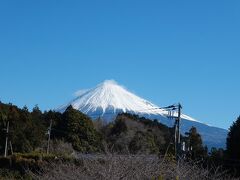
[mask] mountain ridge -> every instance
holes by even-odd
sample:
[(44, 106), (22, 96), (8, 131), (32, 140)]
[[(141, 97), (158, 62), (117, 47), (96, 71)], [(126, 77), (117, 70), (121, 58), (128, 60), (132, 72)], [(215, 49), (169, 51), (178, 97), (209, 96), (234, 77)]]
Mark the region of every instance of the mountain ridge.
[[(113, 80), (107, 80), (102, 83), (98, 84), (95, 88), (90, 88), (92, 89), (82, 91), (78, 91), (77, 97), (68, 103), (57, 108), (55, 111), (64, 112), (67, 107), (71, 105), (73, 108), (78, 110), (88, 115), (93, 119), (101, 118), (109, 122), (110, 121), (114, 120), (117, 114), (122, 113), (129, 113), (134, 114), (151, 119), (156, 119), (165, 124), (169, 126), (173, 126), (173, 122), (168, 118), (169, 112), (150, 102), (132, 93), (122, 86)], [(183, 114), (181, 115), (182, 121), (182, 133), (187, 132), (193, 125), (197, 128), (202, 136), (205, 144), (211, 147), (215, 146), (224, 148), (227, 134), (227, 130), (220, 128), (208, 125), (197, 120), (187, 115)], [(177, 110), (172, 115), (177, 118)]]

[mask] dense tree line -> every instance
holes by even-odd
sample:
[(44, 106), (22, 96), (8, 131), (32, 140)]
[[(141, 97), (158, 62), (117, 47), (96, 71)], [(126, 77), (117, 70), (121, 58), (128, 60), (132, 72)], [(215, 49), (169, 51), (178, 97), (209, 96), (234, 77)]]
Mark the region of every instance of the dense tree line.
[[(8, 155), (11, 151), (24, 153), (31, 152), (46, 152), (47, 139), (48, 135), (48, 130), (51, 120), (52, 122), (51, 135), (52, 145), (52, 149), (55, 145), (57, 150), (66, 148), (69, 150), (70, 145), (76, 151), (84, 153), (92, 153), (99, 152), (104, 153), (108, 152), (112, 153), (129, 154), (147, 154), (172, 155), (174, 158), (174, 128), (168, 127), (155, 120), (151, 120), (135, 115), (124, 113), (117, 116), (115, 121), (107, 123), (100, 119), (92, 121), (88, 116), (74, 109), (70, 106), (62, 113), (51, 111), (42, 112), (36, 105), (30, 112), (27, 107), (19, 108), (16, 105), (0, 103), (0, 154), (3, 155), (5, 146), (5, 139), (8, 135), (8, 147)], [(187, 159), (198, 160), (202, 160), (206, 161), (206, 166), (221, 166), (225, 169), (229, 170), (234, 174), (239, 175), (240, 165), (240, 116), (229, 129), (227, 140), (227, 146), (226, 150), (213, 148), (210, 150), (203, 146), (201, 136), (193, 126), (186, 135), (181, 135), (181, 139), (185, 146), (181, 155)], [(9, 131), (7, 135), (6, 128), (9, 121)], [(71, 148), (69, 152), (73, 152)]]
[(9, 131), (8, 136), (9, 142), (7, 142), (11, 145), (15, 152), (27, 152), (32, 151), (41, 145), (42, 141), (44, 137), (45, 129), (45, 127), (43, 119), (43, 115), (40, 110), (36, 106), (31, 113), (28, 111), (27, 107), (22, 108), (24, 109), (19, 109), (19, 108), (11, 104), (7, 105), (2, 103), (0, 103), (0, 150), (1, 154), (3, 153), (4, 149), (6, 133), (7, 124), (9, 121)]
[[(11, 104), (6, 104), (0, 103), (0, 153), (3, 154), (5, 146), (5, 138), (8, 134), (8, 142), (9, 146), (11, 145), (13, 152), (29, 152), (39, 150), (44, 152), (44, 144), (46, 144), (47, 137), (47, 133), (50, 122), (52, 119), (53, 125), (51, 130), (52, 139), (61, 139), (67, 142), (70, 142), (75, 149), (81, 152), (94, 152), (102, 150), (101, 143), (101, 135), (96, 131), (90, 118), (80, 112), (75, 110), (70, 106), (63, 114), (56, 112), (50, 111), (42, 113), (37, 106), (33, 108), (32, 113), (25, 107), (21, 109)], [(6, 132), (7, 124), (9, 121), (9, 132), (7, 135)], [(7, 149), (10, 151), (10, 148)]]
[[(110, 123), (105, 123), (100, 119), (93, 121), (87, 116), (69, 106), (64, 113), (62, 113), (51, 111), (41, 112), (36, 105), (31, 112), (25, 107), (21, 109), (11, 104), (6, 104), (0, 103), (0, 153), (3, 154), (5, 142), (7, 121), (9, 121), (10, 125), (10, 130), (8, 135), (14, 152), (29, 152), (39, 150), (44, 151), (47, 138), (47, 132), (51, 119), (53, 123), (51, 134), (51, 138), (54, 140), (62, 140), (65, 142), (71, 143), (74, 149), (80, 152), (88, 153), (110, 151), (121, 153), (146, 154), (163, 154), (167, 153), (174, 154), (174, 129), (166, 126), (160, 123), (156, 120), (151, 120), (134, 115), (124, 113), (117, 116), (115, 121)], [(207, 149), (203, 147), (201, 137), (196, 128), (193, 127), (186, 135), (181, 137), (184, 141), (189, 154), (185, 154), (193, 159), (203, 158), (207, 156)], [(231, 155), (231, 137), (236, 137), (235, 133), (230, 133), (228, 140), (228, 151)], [(233, 126), (231, 132), (236, 131), (236, 127), (239, 123), (239, 119)], [(218, 150), (213, 148), (213, 154), (217, 154)]]

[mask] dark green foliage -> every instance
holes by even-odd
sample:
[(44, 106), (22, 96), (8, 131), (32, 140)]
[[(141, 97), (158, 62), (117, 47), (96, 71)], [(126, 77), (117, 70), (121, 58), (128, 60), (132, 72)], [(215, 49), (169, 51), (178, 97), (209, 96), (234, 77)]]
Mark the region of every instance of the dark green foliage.
[(161, 153), (164, 154), (167, 148), (171, 141), (171, 131), (168, 127), (163, 125), (157, 121), (153, 121), (134, 115), (124, 113), (119, 115), (118, 115), (114, 123), (111, 123), (104, 128), (103, 133), (107, 142), (109, 147), (115, 152), (122, 153), (145, 154)]
[[(37, 149), (45, 152), (47, 137), (46, 133), (51, 120), (53, 122), (52, 126), (51, 137), (52, 140), (62, 140), (67, 143), (71, 143), (73, 148), (78, 151), (86, 153), (96, 152), (100, 152), (107, 149), (110, 149), (115, 152), (140, 154), (138, 153), (152, 154), (154, 153), (165, 154), (168, 148), (168, 153), (174, 153), (173, 148), (173, 129), (166, 126), (160, 123), (156, 120), (153, 121), (136, 115), (127, 114), (127, 113), (120, 114), (116, 117), (116, 121), (106, 125), (99, 119), (94, 127), (92, 120), (87, 116), (69, 106), (63, 114), (52, 111), (42, 113), (37, 106), (33, 108), (32, 112), (28, 111), (27, 107), (20, 109), (10, 104), (8, 105), (1, 103), (0, 106), (0, 136), (0, 151), (3, 155), (6, 135), (4, 129), (8, 120), (10, 122), (9, 141), (12, 142), (14, 152), (30, 152)], [(192, 128), (189, 133), (187, 138), (192, 148), (191, 154), (192, 158), (201, 157), (205, 152), (202, 146), (202, 141), (200, 136), (197, 132), (195, 128)]]
[(127, 131), (127, 126), (124, 121), (125, 120), (123, 120), (118, 116), (116, 120), (114, 125), (111, 130), (111, 134), (119, 136), (117, 135), (120, 135), (122, 133), (128, 132)]
[[(0, 154), (3, 155), (5, 142), (7, 121), (10, 125), (8, 137), (8, 143), (12, 142), (13, 152), (28, 153), (28, 154), (17, 154), (4, 158), (0, 156), (0, 171), (1, 177), (12, 179), (22, 177), (22, 171), (29, 167), (38, 168), (44, 162), (56, 160), (56, 155), (69, 157), (75, 150), (86, 153), (109, 151), (116, 153), (149, 154), (158, 154), (162, 155), (169, 154), (174, 154), (173, 138), (174, 130), (160, 123), (156, 120), (153, 121), (140, 116), (124, 113), (118, 115), (115, 121), (107, 124), (99, 118), (94, 124), (89, 117), (69, 106), (63, 114), (52, 111), (42, 113), (36, 105), (31, 112), (25, 107), (21, 109), (11, 104), (4, 104), (0, 102)], [(181, 139), (185, 141), (188, 151), (186, 155), (192, 159), (207, 159), (210, 167), (214, 164), (213, 166), (220, 166), (236, 175), (239, 175), (240, 163), (240, 116), (230, 128), (227, 140), (227, 157), (224, 150), (213, 148), (210, 153), (210, 156), (207, 155), (208, 150), (203, 145), (201, 137), (196, 128), (192, 127), (186, 137), (181, 136)], [(32, 153), (30, 155), (28, 152), (38, 151), (39, 152), (46, 151), (46, 143), (47, 137), (46, 132), (52, 119), (51, 144), (50, 151), (55, 155), (44, 155)], [(20, 169), (21, 171), (13, 171), (11, 169)], [(7, 152), (10, 154), (10, 147)]]
[(51, 119), (52, 121), (52, 130), (51, 135), (53, 139), (63, 139), (65, 136), (66, 138), (67, 132), (65, 131), (66, 127), (66, 121), (63, 121), (63, 115), (61, 113), (52, 111), (51, 110), (49, 111), (44, 113), (44, 118), (45, 126), (48, 127), (49, 127)]
[(72, 106), (69, 106), (63, 114), (63, 120), (61, 125), (60, 123), (61, 130), (66, 133), (66, 139), (67, 141), (72, 143), (74, 149), (75, 149), (81, 152), (96, 152), (101, 150), (102, 148), (101, 141), (101, 137), (99, 133), (95, 130), (92, 122), (90, 118), (84, 114), (72, 108)]
[(202, 141), (201, 136), (197, 131), (198, 130), (194, 127), (193, 127), (188, 131), (190, 132), (186, 133), (187, 137), (187, 144), (189, 151), (189, 157), (192, 159), (196, 159), (203, 158), (207, 156), (207, 149), (204, 148), (203, 145)]
[(31, 119), (32, 125), (29, 129), (26, 135), (29, 139), (30, 137), (31, 144), (32, 142), (33, 149), (35, 149), (41, 145), (43, 140), (44, 140), (46, 131), (46, 125), (43, 119), (44, 117), (44, 116), (38, 107), (39, 106), (35, 106), (32, 111), (30, 115), (29, 115)]
[(213, 148), (212, 148), (210, 152), (211, 158), (216, 159), (223, 159), (224, 157), (224, 153), (225, 153), (224, 149), (220, 148), (221, 149)]
[(240, 160), (240, 115), (237, 119), (232, 125), (229, 130), (228, 136), (227, 139), (227, 153), (230, 158)]
[(0, 106), (0, 130), (1, 128), (0, 135), (1, 136), (0, 143), (0, 153), (2, 154), (4, 150), (6, 131), (7, 122), (9, 121), (9, 140), (12, 144), (13, 150), (15, 152), (29, 152), (33, 150), (38, 147), (41, 143), (43, 139), (44, 135), (44, 127), (42, 123), (41, 114), (42, 114), (37, 107), (34, 109), (32, 113), (30, 113), (26, 107), (22, 109), (17, 108), (17, 107), (10, 104), (8, 105), (1, 103)]
[(42, 172), (40, 171), (50, 163), (67, 162), (74, 162), (73, 158), (72, 158), (68, 156), (57, 156), (53, 154), (49, 154), (33, 152), (31, 153), (16, 153), (12, 155), (5, 158), (0, 156), (0, 179), (33, 179), (29, 177), (31, 176), (27, 176), (27, 171), (31, 171), (37, 173)]
[(224, 164), (225, 156), (225, 151), (221, 148), (219, 149), (215, 148), (211, 148), (211, 150), (209, 154), (209, 157), (208, 158), (210, 163), (214, 164), (216, 166), (224, 166), (225, 162)]
[[(39, 110), (38, 106), (35, 106), (31, 112), (29, 112), (26, 106), (22, 109), (19, 108), (10, 104), (9, 105), (1, 103), (0, 104), (0, 152), (2, 155), (4, 151), (6, 132), (6, 128), (8, 120), (10, 125), (8, 137), (8, 143), (12, 142), (13, 152), (30, 152), (39, 149), (45, 151), (45, 149), (42, 149), (44, 142), (46, 142), (47, 137), (46, 133), (50, 123), (51, 119), (53, 123), (52, 128), (51, 139), (65, 139), (65, 141), (72, 143), (74, 149), (83, 152), (94, 152), (102, 150), (102, 138), (100, 134), (95, 130), (92, 122), (90, 118), (78, 111), (70, 107), (62, 114), (54, 111), (50, 111), (43, 113)], [(10, 148), (8, 151), (10, 152)]]
[(129, 145), (129, 149), (132, 154), (136, 154), (140, 152), (144, 152), (148, 154), (151, 154), (158, 153), (159, 149), (158, 150), (157, 143), (155, 141), (154, 135), (149, 131), (150, 132), (145, 132), (145, 133), (141, 131), (138, 131), (134, 136)]

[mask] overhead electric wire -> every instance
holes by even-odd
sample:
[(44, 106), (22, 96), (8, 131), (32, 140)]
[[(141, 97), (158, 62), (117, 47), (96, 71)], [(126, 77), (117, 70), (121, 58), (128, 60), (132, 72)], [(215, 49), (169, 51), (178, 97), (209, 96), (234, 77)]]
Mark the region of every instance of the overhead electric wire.
[[(164, 107), (155, 107), (147, 109), (143, 109), (137, 112), (139, 112), (139, 113), (147, 111), (155, 110), (159, 110), (166, 111), (166, 112), (178, 110), (177, 109), (175, 104), (172, 105)], [(106, 115), (110, 115), (118, 113), (129, 113), (127, 112), (122, 111), (116, 112), (117, 111), (113, 111), (111, 112), (107, 112), (88, 114), (88, 116), (93, 117), (100, 117)], [(133, 111), (128, 111), (131, 112), (135, 112)], [(148, 114), (148, 112), (145, 113)], [(85, 113), (84, 111), (83, 113)], [(166, 115), (167, 117), (167, 114)]]
[[(158, 110), (158, 109), (168, 112), (175, 111), (177, 109), (175, 104), (172, 105), (164, 107), (155, 107), (147, 109), (143, 109), (142, 111), (137, 111), (139, 112), (143, 112), (149, 110)], [(109, 112), (105, 113), (106, 112), (100, 113), (98, 113), (88, 114), (89, 117), (100, 117), (106, 115), (110, 115), (118, 113), (118, 112), (114, 111), (113, 112)], [(57, 131), (59, 132), (66, 133), (66, 131), (61, 130), (53, 128), (52, 129), (53, 131)], [(173, 112), (170, 117), (170, 118), (169, 117), (167, 113), (166, 115), (167, 116), (165, 117), (170, 119), (178, 117), (177, 116), (175, 117), (173, 116), (174, 112)], [(119, 113), (129, 113), (127, 112), (121, 112), (121, 110)], [(138, 115), (140, 114), (135, 114)], [(174, 122), (173, 123), (174, 125)]]

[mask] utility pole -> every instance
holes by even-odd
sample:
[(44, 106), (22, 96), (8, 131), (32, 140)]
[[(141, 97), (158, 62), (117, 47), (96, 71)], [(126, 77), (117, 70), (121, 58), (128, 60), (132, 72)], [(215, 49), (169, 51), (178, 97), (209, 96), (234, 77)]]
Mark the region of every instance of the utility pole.
[(175, 140), (176, 160), (178, 161), (180, 155), (181, 147), (181, 143), (180, 134), (181, 136), (180, 129), (181, 113), (181, 111), (182, 107), (180, 103), (177, 105), (178, 113), (178, 117), (176, 118), (175, 127)]
[(177, 131), (177, 118), (175, 119), (174, 130), (174, 143), (175, 157), (177, 161), (178, 156), (177, 153), (178, 155), (177, 150), (177, 136), (178, 138)]
[(9, 126), (9, 121), (7, 121), (7, 128), (5, 129), (6, 131), (6, 135), (5, 148), (4, 157), (7, 157), (8, 144), (8, 140)]
[(47, 150), (47, 154), (49, 154), (50, 144), (51, 133), (52, 125), (52, 118), (50, 121), (50, 125), (48, 129), (48, 137)]

